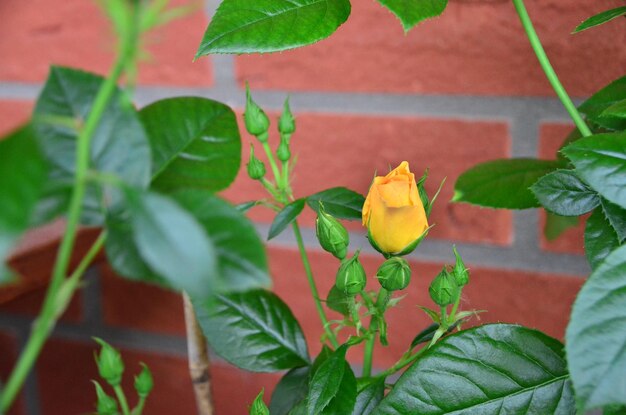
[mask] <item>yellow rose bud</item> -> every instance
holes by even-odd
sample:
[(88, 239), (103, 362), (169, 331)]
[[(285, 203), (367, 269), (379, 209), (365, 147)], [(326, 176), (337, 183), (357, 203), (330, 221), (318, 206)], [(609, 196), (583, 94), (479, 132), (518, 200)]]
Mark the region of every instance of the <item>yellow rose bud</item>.
[(374, 178), (363, 207), (362, 214), (363, 225), (368, 228), (372, 244), (383, 253), (390, 254), (406, 253), (405, 250), (412, 244), (419, 240), (428, 228), (428, 222), (424, 207), (420, 198), (414, 174), (410, 172), (408, 162), (403, 161), (400, 165), (385, 176), (378, 176)]

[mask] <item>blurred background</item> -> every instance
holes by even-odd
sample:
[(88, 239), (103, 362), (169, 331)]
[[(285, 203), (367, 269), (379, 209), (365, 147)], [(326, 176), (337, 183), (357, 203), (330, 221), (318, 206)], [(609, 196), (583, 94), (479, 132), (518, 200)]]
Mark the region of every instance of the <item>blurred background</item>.
[[(244, 82), (248, 80), (256, 100), (270, 112), (274, 122), (288, 94), (297, 120), (297, 131), (292, 140), (292, 153), (298, 156), (293, 188), (301, 197), (333, 186), (346, 186), (365, 194), (373, 176), (406, 159), (418, 177), (426, 167), (431, 170), (427, 189), (433, 193), (443, 178), (448, 178), (430, 220), (437, 224), (421, 247), (409, 257), (414, 275), (405, 300), (389, 313), (390, 347), (377, 349), (373, 367), (383, 368), (395, 362), (413, 338), (429, 321), (415, 305), (431, 305), (426, 288), (443, 264), (453, 260), (451, 246), (455, 243), (471, 270), (471, 282), (464, 292), (462, 308), (486, 310), (479, 322), (502, 321), (529, 325), (562, 340), (572, 302), (589, 270), (583, 254), (582, 225), (552, 242), (543, 237), (544, 213), (537, 210), (510, 212), (449, 203), (457, 175), (477, 163), (503, 157), (551, 157), (572, 127), (539, 67), (511, 3), (505, 0), (452, 0), (441, 18), (424, 22), (406, 35), (393, 15), (373, 0), (354, 0), (349, 21), (327, 40), (301, 50), (261, 56), (217, 56), (191, 61), (218, 1), (196, 2), (196, 11), (152, 33), (146, 40), (150, 54), (140, 66), (136, 99), (138, 107), (168, 96), (197, 95), (220, 100), (243, 112)], [(94, 409), (95, 395), (90, 380), (97, 376), (91, 336), (101, 337), (123, 350), (128, 372), (137, 372), (139, 360), (148, 363), (157, 381), (146, 414), (194, 414), (194, 400), (187, 369), (181, 296), (116, 277), (101, 256), (50, 340), (11, 415), (71, 415), (88, 413)], [(109, 24), (93, 0), (0, 0), (0, 134), (6, 133), (26, 121), (51, 65), (65, 65), (105, 74), (113, 59), (114, 43)], [(567, 91), (579, 101), (622, 74), (626, 66), (626, 33), (620, 20), (576, 35), (569, 34), (582, 20), (598, 12), (623, 5), (623, 1), (561, 0), (529, 0), (527, 5), (546, 50)], [(15, 252), (12, 263), (24, 276), (21, 286), (0, 289), (0, 378), (5, 379), (39, 309), (63, 224), (57, 223), (27, 235)], [(292, 235), (287, 231), (268, 246), (275, 291), (291, 306), (307, 335), (312, 353), (318, 353), (321, 330)], [(212, 371), (216, 410), (219, 415), (242, 415), (262, 387), (268, 397), (281, 374), (252, 374), (241, 371), (214, 357)], [(333, 284), (337, 263), (317, 246), (311, 212), (303, 216), (304, 235), (321, 293), (326, 293)], [(223, 196), (236, 203), (263, 197), (262, 189), (243, 172)], [(350, 223), (353, 248), (363, 246), (362, 259), (371, 276), (381, 259), (367, 244), (361, 224)], [(259, 207), (249, 213), (265, 237), (273, 216)], [(84, 231), (77, 250), (86, 249), (93, 233)], [(359, 372), (359, 351), (348, 356)], [(249, 137), (242, 132), (246, 162)], [(190, 3), (174, 0), (173, 5)]]

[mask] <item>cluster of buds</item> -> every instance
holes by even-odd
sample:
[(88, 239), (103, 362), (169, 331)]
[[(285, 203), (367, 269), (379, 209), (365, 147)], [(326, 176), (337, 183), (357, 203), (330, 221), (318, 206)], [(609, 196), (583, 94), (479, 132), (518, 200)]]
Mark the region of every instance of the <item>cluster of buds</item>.
[[(95, 340), (101, 347), (99, 354), (95, 354), (95, 359), (100, 377), (108, 384), (117, 391), (120, 387), (125, 367), (120, 352), (101, 339), (95, 337)], [(115, 415), (119, 414), (117, 400), (113, 397), (108, 395), (97, 381), (93, 381), (95, 387), (97, 400), (96, 407), (98, 415)], [(142, 370), (135, 378), (134, 387), (140, 399), (145, 400), (153, 389), (154, 384), (152, 374), (146, 365), (142, 363)]]
[[(262, 108), (253, 100), (248, 87), (246, 87), (246, 103), (244, 115), (244, 121), (246, 129), (252, 136), (253, 134), (264, 147), (268, 145), (270, 120)], [(281, 162), (285, 163), (291, 158), (290, 141), (292, 135), (295, 131), (295, 119), (290, 109), (288, 97), (285, 101), (283, 111), (278, 120), (278, 130), (280, 134), (280, 142), (276, 150), (276, 156)], [(254, 180), (262, 180), (267, 172), (264, 163), (254, 155), (254, 146), (251, 146), (249, 161), (247, 165), (248, 176)]]

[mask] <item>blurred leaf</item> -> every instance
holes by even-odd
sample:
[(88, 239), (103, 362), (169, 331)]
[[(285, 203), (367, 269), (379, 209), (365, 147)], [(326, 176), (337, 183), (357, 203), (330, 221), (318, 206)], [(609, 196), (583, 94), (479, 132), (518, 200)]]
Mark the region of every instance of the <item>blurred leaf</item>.
[(274, 372), (309, 365), (309, 357), (306, 342), (301, 327), (286, 304), (273, 293), (261, 289), (218, 296), (215, 301), (203, 302), (194, 298), (194, 306), (199, 323), (211, 347), (220, 357), (239, 368), (256, 372)]
[(433, 346), (405, 371), (374, 412), (378, 415), (393, 415), (418, 414), (422, 415), (459, 413), (476, 414), (574, 414), (576, 410), (562, 343), (540, 332), (516, 325), (502, 324), (489, 324), (456, 333), (445, 338)]
[(573, 33), (577, 33), (585, 30), (605, 23), (616, 18), (621, 16), (626, 15), (626, 7), (620, 7), (602, 12), (591, 17), (582, 22), (579, 26), (576, 27)]
[(331, 309), (340, 313), (345, 316), (350, 316), (349, 302), (354, 301), (354, 297), (346, 296), (344, 292), (340, 290), (333, 284), (327, 296), (326, 303), (327, 307)]
[(585, 253), (588, 261), (593, 270), (606, 258), (606, 256), (620, 245), (617, 235), (615, 231), (606, 218), (601, 208), (597, 208), (591, 216), (587, 219), (584, 238)]
[(348, 18), (351, 9), (349, 0), (298, 0), (277, 2), (269, 0), (224, 0), (217, 9), (206, 31), (196, 54), (196, 58), (213, 53), (260, 53), (287, 50), (311, 44), (330, 36)]
[(339, 219), (356, 220), (361, 220), (362, 216), (362, 209), (365, 199), (362, 195), (349, 189), (342, 187), (335, 187), (317, 193), (310, 196), (306, 199), (308, 204), (315, 212), (319, 212), (319, 203), (322, 202), (325, 212)]
[(239, 169), (241, 160), (241, 141), (235, 115), (231, 108), (221, 103), (208, 99), (196, 97), (182, 97), (160, 100), (140, 110), (141, 120), (146, 129), (152, 149), (153, 165), (153, 181), (151, 187), (160, 191), (168, 193), (184, 188), (191, 188), (215, 191), (223, 190), (233, 182)]
[(248, 201), (250, 202), (246, 202), (235, 205), (235, 208), (240, 211), (240, 212), (245, 213), (253, 207), (254, 207), (260, 204), (260, 202), (258, 201)]
[(556, 239), (563, 233), (569, 229), (576, 227), (579, 223), (579, 217), (569, 217), (557, 215), (552, 213), (548, 211), (545, 211), (546, 215), (546, 220), (544, 228), (544, 235), (548, 241), (552, 241)]
[(626, 98), (610, 106), (604, 110), (601, 114), (601, 116), (608, 117), (613, 117), (626, 118)]
[(622, 207), (626, 207), (626, 170), (626, 132), (616, 133), (598, 134), (583, 138), (569, 145), (562, 152), (571, 160), (576, 169), (577, 175), (601, 195), (610, 201)]
[(19, 237), (28, 227), (31, 216), (38, 201), (45, 182), (48, 166), (38, 146), (31, 127), (27, 125), (11, 133), (0, 141), (0, 194), (2, 198), (0, 205), (0, 284), (12, 279), (12, 272), (4, 266), (4, 260)]
[(529, 188), (541, 177), (563, 166), (562, 162), (545, 160), (518, 158), (520, 159), (502, 159), (479, 164), (462, 173), (457, 180), (455, 186), (455, 192), (452, 201), (469, 203), (492, 208), (521, 209), (540, 207), (539, 203)]
[(216, 279), (216, 289), (222, 292), (242, 291), (257, 288), (267, 287), (272, 283), (268, 274), (268, 267), (265, 247), (258, 235), (254, 226), (244, 215), (231, 205), (207, 191), (195, 190), (183, 190), (173, 194), (173, 198), (185, 209), (192, 214), (203, 227), (215, 248), (217, 257), (218, 273), (212, 278)]
[(544, 208), (558, 215), (565, 216), (579, 216), (592, 210), (599, 205), (600, 201), (598, 194), (581, 181), (575, 171), (569, 170), (557, 170), (542, 177), (533, 185), (531, 186), (531, 190)]
[(208, 298), (215, 294), (218, 273), (216, 253), (214, 247), (201, 224), (187, 211), (167, 197), (153, 193), (137, 193), (126, 190), (131, 217), (133, 240), (141, 257), (153, 271), (167, 280), (170, 285), (177, 289), (182, 290), (198, 298)]
[(625, 76), (614, 81), (594, 94), (587, 100), (579, 106), (579, 111), (585, 115), (596, 124), (607, 129), (620, 131), (626, 129), (626, 119), (610, 115), (604, 114), (606, 109), (623, 100), (626, 99), (626, 76)]
[[(78, 137), (104, 79), (97, 75), (75, 69), (53, 66), (36, 105), (34, 112), (34, 125), (41, 148), (51, 165), (44, 202), (46, 206), (38, 209), (42, 216), (34, 221), (39, 224), (56, 217), (66, 211), (76, 169), (75, 163)], [(124, 93), (118, 88), (111, 99), (91, 139), (90, 169), (97, 172), (114, 175), (130, 186), (138, 188), (146, 188), (150, 179), (150, 149), (144, 129), (132, 104)], [(85, 215), (82, 220), (86, 224), (101, 225), (104, 220), (104, 212), (109, 205), (115, 205), (121, 201), (121, 196), (116, 189), (89, 184), (84, 202)]]
[(626, 301), (626, 246), (622, 246), (610, 253), (603, 262), (597, 266), (580, 291), (573, 306), (571, 317), (566, 333), (566, 348), (571, 376), (576, 392), (577, 405), (581, 411), (612, 405), (626, 405), (626, 385), (623, 380), (626, 369), (626, 308), (622, 306)]
[(438, 16), (443, 13), (447, 5), (447, 0), (378, 0), (379, 3), (391, 11), (401, 22), (405, 32), (407, 32), (420, 22), (426, 19)]
[(305, 205), (305, 199), (298, 199), (284, 207), (276, 216), (273, 221), (270, 227), (268, 238), (268, 240), (272, 239), (277, 236), (285, 230), (287, 226), (293, 222), (302, 211)]

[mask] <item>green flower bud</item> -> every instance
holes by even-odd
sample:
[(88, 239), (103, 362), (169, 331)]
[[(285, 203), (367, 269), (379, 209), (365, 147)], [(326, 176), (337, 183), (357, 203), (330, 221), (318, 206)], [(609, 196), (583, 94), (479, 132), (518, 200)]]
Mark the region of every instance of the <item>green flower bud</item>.
[(289, 102), (289, 98), (287, 98), (284, 103), (284, 108), (282, 113), (279, 119), (278, 126), (279, 132), (284, 135), (290, 135), (294, 133), (296, 129), (295, 123), (295, 119), (292, 114), (290, 109)]
[(145, 398), (149, 395), (153, 388), (154, 384), (153, 378), (148, 366), (141, 362), (142, 370), (139, 375), (135, 376), (134, 386), (137, 393), (139, 397)]
[(352, 258), (342, 263), (336, 275), (336, 281), (335, 283), (336, 287), (347, 295), (355, 295), (363, 290), (366, 284), (366, 276), (365, 271), (358, 258), (359, 253), (358, 250)]
[(264, 163), (260, 160), (254, 155), (254, 148), (251, 144), (250, 156), (249, 161), (246, 166), (247, 166), (247, 172), (250, 178), (254, 180), (259, 180), (265, 176), (266, 170)]
[(455, 302), (459, 292), (459, 288), (456, 283), (454, 276), (444, 267), (440, 273), (435, 278), (432, 282), (429, 288), (429, 293), (432, 300), (440, 306), (444, 307)]
[(93, 381), (96, 391), (97, 398), (96, 409), (98, 415), (118, 415), (118, 405), (116, 399), (106, 394), (106, 393), (98, 382)]
[(246, 105), (244, 115), (244, 119), (246, 128), (249, 133), (259, 138), (261, 142), (267, 141), (267, 133), (269, 126), (269, 119), (265, 113), (253, 100), (251, 96), (249, 87), (246, 84)]
[(277, 158), (283, 162), (285, 162), (289, 160), (291, 156), (288, 140), (284, 138), (281, 138), (281, 140), (276, 152)]
[(335, 218), (326, 212), (320, 202), (319, 212), (316, 221), (316, 234), (319, 242), (323, 249), (330, 253), (340, 260), (344, 259), (346, 255), (349, 242), (349, 236), (347, 231), (343, 225)]
[(411, 276), (411, 270), (407, 261), (400, 257), (392, 257), (384, 262), (379, 268), (377, 272), (376, 277), (383, 288), (389, 291), (403, 290), (409, 285)]
[(95, 355), (96, 364), (97, 364), (100, 376), (112, 386), (116, 386), (120, 384), (124, 370), (124, 364), (122, 359), (120, 353), (102, 339), (96, 338), (94, 340), (100, 344), (102, 348), (99, 355)]
[(453, 270), (453, 274), (456, 282), (459, 287), (465, 286), (469, 281), (469, 273), (461, 257), (453, 245), (453, 251), (456, 259), (456, 263)]

